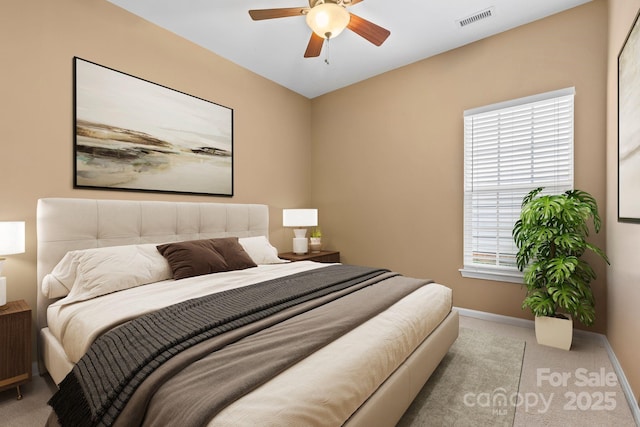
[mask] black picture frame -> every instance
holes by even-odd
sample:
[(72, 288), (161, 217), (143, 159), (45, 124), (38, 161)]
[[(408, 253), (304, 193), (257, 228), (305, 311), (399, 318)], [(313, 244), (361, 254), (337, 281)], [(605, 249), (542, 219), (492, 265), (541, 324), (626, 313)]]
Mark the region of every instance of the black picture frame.
[(196, 194), (232, 197), (233, 193), (234, 170), (233, 141), (233, 109), (98, 64), (78, 57), (73, 57), (74, 91), (74, 188)]
[(638, 118), (640, 114), (640, 36), (639, 11), (618, 55), (618, 211), (618, 222), (640, 223), (640, 122)]

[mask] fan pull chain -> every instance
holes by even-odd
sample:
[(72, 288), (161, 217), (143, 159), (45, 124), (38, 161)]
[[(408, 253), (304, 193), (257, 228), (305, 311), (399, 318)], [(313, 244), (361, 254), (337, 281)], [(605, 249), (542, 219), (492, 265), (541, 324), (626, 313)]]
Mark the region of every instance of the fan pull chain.
[(329, 51), (330, 51), (329, 47), (330, 43), (329, 44), (330, 38), (326, 38), (326, 48), (325, 53), (326, 51), (326, 56), (324, 61), (327, 66), (330, 65), (329, 58)]

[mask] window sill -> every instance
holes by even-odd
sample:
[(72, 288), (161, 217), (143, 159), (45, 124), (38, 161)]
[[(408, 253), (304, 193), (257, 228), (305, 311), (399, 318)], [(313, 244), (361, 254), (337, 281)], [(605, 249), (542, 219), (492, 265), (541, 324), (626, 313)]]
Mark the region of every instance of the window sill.
[(487, 269), (483, 270), (465, 268), (459, 269), (462, 276), (468, 278), (473, 278), (478, 279), (498, 281), (515, 283), (519, 284), (523, 284), (523, 273), (518, 271), (514, 272), (498, 270), (491, 270)]

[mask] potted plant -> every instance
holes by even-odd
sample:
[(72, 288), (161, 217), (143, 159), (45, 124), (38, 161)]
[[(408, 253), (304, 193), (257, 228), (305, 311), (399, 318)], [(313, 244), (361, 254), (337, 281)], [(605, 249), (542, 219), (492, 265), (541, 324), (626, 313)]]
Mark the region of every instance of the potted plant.
[[(608, 259), (601, 249), (587, 242), (589, 231), (588, 222), (592, 220), (595, 232), (599, 232), (601, 224), (596, 201), (589, 193), (579, 190), (571, 190), (559, 195), (541, 195), (542, 187), (533, 190), (524, 197), (520, 217), (514, 226), (512, 234), (518, 250), (516, 260), (518, 269), (525, 272), (524, 277), (527, 293), (522, 305), (523, 309), (529, 308), (536, 317), (536, 337), (539, 344), (550, 345), (568, 350), (571, 344), (572, 332), (572, 317), (588, 327), (595, 321), (595, 302), (590, 283), (597, 276), (591, 267), (582, 257), (587, 250), (594, 252), (608, 263)], [(550, 336), (544, 331), (545, 327), (549, 327)]]
[(311, 252), (320, 252), (321, 248), (321, 243), (322, 233), (319, 227), (315, 227), (311, 233), (310, 236), (310, 244), (309, 244)]

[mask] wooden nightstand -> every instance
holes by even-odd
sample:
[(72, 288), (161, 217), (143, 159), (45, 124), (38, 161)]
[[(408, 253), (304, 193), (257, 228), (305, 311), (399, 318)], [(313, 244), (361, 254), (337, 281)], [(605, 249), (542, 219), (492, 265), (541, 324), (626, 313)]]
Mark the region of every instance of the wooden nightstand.
[(0, 391), (16, 387), (19, 401), (22, 397), (19, 386), (31, 380), (31, 309), (24, 300), (8, 302), (0, 311)]
[(293, 261), (300, 261), (307, 260), (326, 263), (336, 263), (340, 262), (340, 251), (320, 251), (318, 252), (310, 252), (306, 254), (299, 255), (292, 252), (282, 253), (278, 255), (280, 258)]

